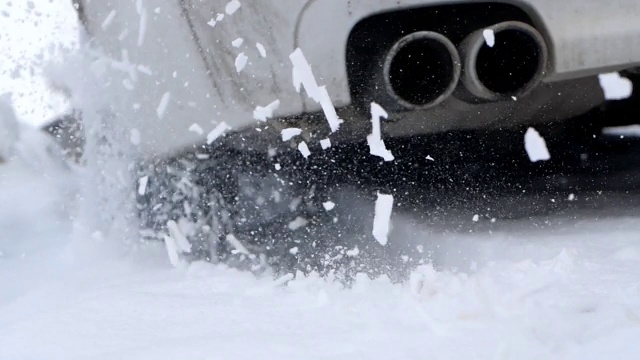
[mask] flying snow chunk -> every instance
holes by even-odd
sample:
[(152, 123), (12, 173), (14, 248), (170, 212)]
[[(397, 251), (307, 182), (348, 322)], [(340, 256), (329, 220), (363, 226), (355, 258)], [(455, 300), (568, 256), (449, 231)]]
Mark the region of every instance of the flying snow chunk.
[(387, 112), (379, 105), (375, 103), (371, 103), (371, 111), (372, 133), (367, 136), (367, 142), (369, 146), (371, 155), (382, 157), (386, 161), (393, 161), (394, 157), (390, 151), (386, 149), (384, 142), (381, 137), (381, 118), (387, 118), (388, 116)]
[(305, 159), (309, 157), (311, 154), (311, 153), (306, 143), (306, 142), (303, 141), (298, 145), (298, 149), (300, 152), (305, 158)]
[(138, 40), (137, 44), (139, 47), (143, 45), (146, 33), (147, 27), (147, 12), (145, 8), (140, 15), (139, 28), (138, 36)]
[(313, 74), (312, 70), (301, 49), (297, 48), (289, 57), (293, 65), (293, 84), (298, 94), (303, 87), (309, 97), (321, 105), (324, 114), (328, 122), (332, 132), (336, 132), (344, 121), (338, 117), (325, 85), (320, 88)]
[(211, 144), (220, 137), (227, 131), (233, 129), (225, 122), (221, 122), (220, 124), (215, 127), (212, 131), (208, 133), (207, 138), (207, 144), (209, 145)]
[(149, 176), (145, 176), (141, 178), (140, 178), (138, 182), (138, 194), (141, 196), (145, 195), (149, 179)]
[(280, 105), (280, 100), (276, 100), (271, 103), (265, 107), (259, 106), (257, 106), (253, 113), (253, 119), (261, 121), (266, 122), (267, 119), (272, 117), (274, 112), (277, 110)]
[(138, 65), (137, 68), (138, 71), (146, 75), (150, 76), (154, 75), (153, 74), (152, 70), (148, 67), (143, 65)]
[(332, 146), (331, 141), (331, 140), (327, 138), (320, 141), (321, 146), (324, 151)]
[(601, 74), (599, 76), (599, 81), (600, 85), (604, 92), (605, 99), (610, 100), (621, 100), (629, 98), (632, 94), (633, 90), (633, 86), (632, 82), (628, 79), (621, 76), (616, 71), (611, 73)]
[(197, 133), (198, 135), (202, 135), (204, 132), (204, 131), (200, 125), (196, 123), (193, 123), (189, 128), (188, 130)]
[(131, 144), (135, 145), (139, 145), (141, 142), (141, 134), (139, 130), (134, 128), (130, 130), (130, 140)]
[(107, 16), (104, 20), (102, 24), (101, 23), (101, 28), (104, 30), (106, 30), (113, 22), (117, 13), (117, 11), (116, 10), (112, 10)]
[(229, 15), (233, 15), (241, 6), (241, 4), (239, 0), (231, 0), (225, 7), (225, 12)]
[(257, 48), (259, 53), (261, 57), (266, 58), (266, 56), (267, 56), (265, 47), (260, 43), (256, 43), (256, 48)]
[(246, 66), (248, 61), (248, 57), (243, 53), (245, 52), (242, 52), (236, 57), (235, 62), (235, 66), (237, 73), (240, 73)]
[(238, 48), (244, 43), (244, 39), (242, 38), (238, 38), (232, 41), (232, 46)]
[(217, 22), (215, 19), (211, 19), (208, 23), (207, 21), (207, 25), (208, 25), (213, 28), (216, 26)]
[(170, 98), (170, 92), (165, 92), (163, 95), (157, 108), (157, 114), (158, 118), (162, 119), (166, 111)]
[(495, 44), (495, 34), (493, 30), (491, 29), (485, 29), (483, 32), (483, 36), (487, 45), (488, 46), (492, 48)]
[(326, 211), (330, 211), (334, 209), (336, 205), (335, 203), (331, 201), (328, 201), (323, 203), (323, 206)]
[(301, 134), (302, 134), (302, 129), (296, 128), (286, 128), (281, 131), (282, 140), (284, 141), (288, 141), (292, 139), (292, 138)]
[(167, 222), (167, 228), (169, 232), (170, 237), (174, 240), (177, 247), (181, 252), (186, 253), (190, 253), (192, 249), (191, 245), (187, 239), (178, 223), (172, 220)]
[(525, 135), (525, 149), (529, 157), (531, 162), (545, 161), (550, 160), (551, 157), (544, 139), (535, 129), (530, 127), (527, 131)]
[(297, 217), (296, 219), (292, 221), (288, 224), (288, 228), (293, 231), (297, 230), (304, 227), (308, 225), (309, 221), (306, 219), (302, 217)]
[(388, 243), (388, 235), (390, 231), (390, 225), (394, 199), (392, 195), (383, 194), (378, 192), (375, 207), (375, 213), (372, 233), (374, 237), (383, 247)]
[(172, 266), (177, 267), (181, 266), (182, 263), (180, 257), (177, 244), (175, 242), (170, 236), (164, 235), (164, 242), (168, 257), (170, 262)]

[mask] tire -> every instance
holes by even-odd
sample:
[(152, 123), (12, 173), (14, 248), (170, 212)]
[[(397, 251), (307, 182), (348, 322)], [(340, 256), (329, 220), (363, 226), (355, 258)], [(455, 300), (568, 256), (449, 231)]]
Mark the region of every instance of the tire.
[[(292, 251), (305, 239), (305, 227), (314, 222), (321, 213), (321, 203), (315, 187), (307, 177), (296, 175), (305, 173), (291, 155), (283, 156), (281, 160), (264, 155), (220, 147), (207, 152), (189, 152), (168, 160), (156, 161), (139, 165), (139, 179), (146, 178), (146, 188), (143, 194), (138, 193), (137, 205), (141, 226), (141, 235), (144, 239), (161, 240), (170, 235), (169, 222), (176, 224), (189, 243), (190, 251), (181, 253), (182, 258), (188, 261), (204, 260), (259, 272), (269, 268), (292, 267)], [(279, 164), (278, 169), (286, 167), (292, 171), (277, 171), (275, 164)]]

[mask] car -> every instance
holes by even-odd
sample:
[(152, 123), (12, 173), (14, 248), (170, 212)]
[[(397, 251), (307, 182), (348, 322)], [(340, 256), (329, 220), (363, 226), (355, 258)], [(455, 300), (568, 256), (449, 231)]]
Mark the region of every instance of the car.
[[(146, 233), (174, 243), (186, 254), (212, 259), (231, 253), (253, 257), (278, 247), (273, 228), (289, 231), (302, 212), (318, 213), (319, 191), (308, 178), (310, 164), (331, 146), (368, 143), (371, 157), (387, 162), (395, 161), (383, 141), (402, 141), (426, 135), (464, 130), (510, 129), (573, 120), (582, 115), (617, 108), (622, 122), (629, 122), (638, 96), (613, 103), (602, 90), (602, 74), (613, 74), (637, 85), (640, 62), (640, 3), (634, 0), (592, 1), (524, 0), (517, 1), (421, 0), (245, 0), (191, 0), (172, 2), (157, 0), (124, 0), (102, 1), (74, 0), (79, 17), (94, 46), (114, 61), (116, 71), (111, 75), (110, 84), (125, 94), (114, 107), (115, 116), (126, 117), (128, 130), (136, 134), (136, 152), (145, 191), (139, 191), (139, 209)], [(271, 240), (260, 243), (255, 241), (261, 231)], [(593, 126), (617, 125), (597, 122)]]

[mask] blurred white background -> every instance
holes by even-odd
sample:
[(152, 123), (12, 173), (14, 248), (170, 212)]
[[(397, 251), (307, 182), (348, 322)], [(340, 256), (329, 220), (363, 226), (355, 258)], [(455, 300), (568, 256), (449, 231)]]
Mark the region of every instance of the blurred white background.
[(19, 119), (35, 126), (42, 125), (65, 110), (67, 105), (64, 97), (52, 90), (43, 76), (43, 69), (52, 61), (61, 61), (62, 55), (65, 51), (72, 51), (77, 45), (78, 24), (71, 0), (0, 0), (0, 94), (10, 93), (16, 113)]

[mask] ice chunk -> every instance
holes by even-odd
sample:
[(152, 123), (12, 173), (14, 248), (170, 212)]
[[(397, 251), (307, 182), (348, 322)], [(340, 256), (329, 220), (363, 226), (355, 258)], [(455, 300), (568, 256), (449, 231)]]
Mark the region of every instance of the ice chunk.
[(237, 48), (241, 46), (244, 42), (244, 39), (242, 38), (238, 38), (232, 41), (232, 46)]
[(425, 158), (430, 161), (435, 161), (435, 159), (429, 155)]
[(370, 150), (370, 154), (381, 157), (386, 161), (393, 161), (394, 157), (390, 151), (386, 149), (384, 142), (381, 137), (381, 118), (387, 118), (388, 116), (387, 112), (379, 105), (372, 102), (371, 105), (371, 111), (372, 133), (367, 136), (367, 142), (369, 146)]
[(545, 161), (550, 160), (551, 157), (546, 145), (546, 141), (544, 139), (535, 129), (530, 127), (527, 131), (525, 135), (525, 149), (529, 157), (531, 162)]
[(141, 141), (141, 134), (139, 130), (135, 128), (130, 130), (130, 140), (131, 144), (135, 145), (139, 145)]
[(167, 223), (167, 228), (169, 232), (170, 237), (174, 240), (177, 247), (179, 251), (186, 253), (190, 253), (192, 249), (191, 250), (191, 245), (184, 234), (178, 223), (170, 219)]
[(284, 129), (281, 131), (282, 139), (283, 141), (287, 141), (298, 135), (302, 134), (302, 129), (296, 128), (286, 128), (288, 129)]
[(117, 13), (117, 11), (115, 10), (111, 10), (110, 12), (104, 20), (101, 25), (102, 30), (106, 30), (113, 22)]
[(202, 135), (204, 132), (204, 131), (200, 125), (196, 123), (193, 123), (189, 128), (188, 130), (197, 133), (198, 135)]
[(217, 23), (218, 22), (214, 19), (211, 19), (208, 23), (207, 21), (207, 25), (208, 25), (213, 28)]
[(138, 40), (137, 44), (138, 46), (142, 46), (144, 42), (146, 32), (147, 28), (147, 13), (146, 9), (143, 9), (141, 15), (140, 13), (139, 29), (138, 36)]
[(265, 107), (259, 106), (257, 106), (253, 113), (253, 118), (257, 120), (265, 122), (267, 119), (272, 117), (275, 110), (277, 110), (280, 105), (280, 101), (279, 100), (275, 100), (269, 104)]
[(392, 195), (384, 194), (378, 192), (375, 207), (375, 212), (373, 229), (372, 233), (375, 239), (384, 247), (388, 242), (388, 236), (390, 229), (390, 224), (393, 207), (394, 199)]
[(293, 65), (293, 83), (298, 94), (303, 86), (309, 97), (321, 105), (324, 114), (328, 122), (332, 132), (337, 131), (343, 122), (338, 116), (325, 86), (320, 87), (317, 82), (313, 74), (312, 70), (301, 49), (297, 48), (289, 57)]
[(158, 118), (162, 119), (165, 113), (170, 100), (170, 92), (165, 92), (163, 95), (157, 108), (157, 114)]
[(303, 141), (298, 145), (298, 149), (302, 155), (306, 158), (308, 158), (309, 157), (311, 153), (309, 149), (307, 144)]
[(138, 182), (138, 194), (141, 196), (145, 195), (149, 179), (149, 176), (145, 176), (141, 178), (140, 178)]
[(175, 242), (170, 236), (164, 235), (164, 242), (168, 257), (170, 262), (174, 267), (178, 267), (181, 265), (181, 261), (179, 253), (178, 248)]
[(226, 122), (222, 122), (216, 126), (207, 136), (207, 144), (210, 145), (227, 131), (232, 129)]
[(479, 220), (480, 219), (478, 214), (475, 214), (472, 219), (473, 222), (478, 222)]
[(235, 66), (237, 73), (240, 73), (246, 66), (248, 61), (248, 57), (243, 53), (245, 52), (242, 52), (236, 57), (235, 62)]
[(226, 237), (226, 241), (235, 249), (235, 252), (246, 255), (251, 255), (251, 254), (241, 241), (236, 237), (232, 234), (228, 234)]
[(257, 48), (259, 53), (261, 57), (266, 58), (266, 56), (267, 56), (265, 47), (260, 43), (258, 43), (260, 42), (256, 43), (256, 48)]
[(321, 146), (323, 150), (325, 150), (331, 147), (331, 143), (330, 139), (327, 138), (320, 141)]
[(149, 67), (142, 65), (138, 65), (137, 68), (138, 71), (146, 75), (150, 75), (149, 76), (153, 75), (153, 73)]
[(605, 99), (610, 100), (621, 100), (629, 98), (632, 94), (633, 90), (633, 86), (632, 82), (628, 79), (621, 76), (616, 71), (611, 73), (601, 74), (599, 76), (599, 81), (600, 85), (604, 92)]
[(289, 221), (288, 228), (293, 231), (294, 231), (304, 227), (308, 225), (309, 221), (306, 219), (302, 217), (297, 217), (297, 218), (290, 222)]
[(239, 0), (231, 0), (225, 7), (225, 12), (229, 15), (233, 15), (241, 6), (241, 4)]
[(485, 29), (483, 32), (483, 36), (487, 45), (488, 46), (492, 48), (495, 44), (495, 34), (493, 30), (491, 29)]
[(336, 205), (334, 202), (330, 201), (327, 201), (323, 203), (323, 206), (326, 211), (330, 211), (334, 209)]

